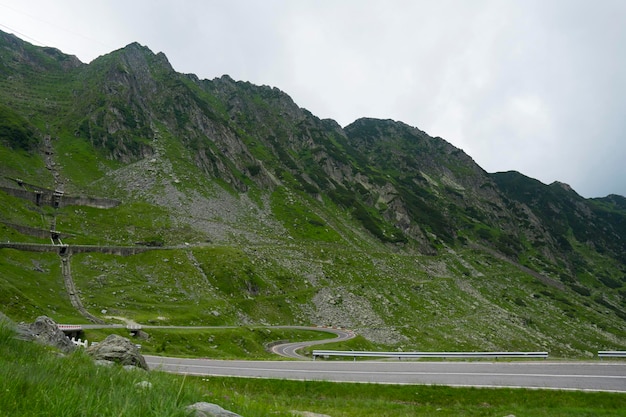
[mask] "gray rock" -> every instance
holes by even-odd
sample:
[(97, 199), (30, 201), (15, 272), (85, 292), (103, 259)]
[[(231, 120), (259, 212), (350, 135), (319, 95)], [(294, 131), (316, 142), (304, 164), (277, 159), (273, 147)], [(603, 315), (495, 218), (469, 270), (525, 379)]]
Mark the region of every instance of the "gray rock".
[(115, 362), (124, 365), (132, 365), (143, 369), (148, 370), (147, 364), (144, 358), (139, 352), (138, 348), (128, 338), (113, 334), (108, 336), (105, 340), (96, 345), (92, 345), (86, 349), (87, 353), (96, 360), (106, 360)]
[(305, 417), (330, 417), (329, 415), (316, 413), (311, 412), (307, 411), (302, 411), (292, 410), (291, 413), (296, 416)]
[(145, 340), (146, 340), (150, 339), (150, 335), (144, 331), (142, 330), (138, 330), (134, 336), (135, 337), (138, 339)]
[(63, 352), (68, 353), (76, 349), (76, 347), (71, 341), (58, 327), (57, 322), (46, 316), (40, 316), (31, 324), (18, 326), (18, 337), (25, 340), (33, 340), (42, 344), (52, 346), (59, 349)]
[(203, 402), (199, 402), (186, 407), (186, 411), (190, 412), (194, 411), (193, 417), (241, 417), (240, 415), (224, 409), (218, 405), (211, 403)]
[(107, 360), (94, 360), (94, 364), (97, 366), (110, 367), (114, 365), (115, 363), (111, 361)]

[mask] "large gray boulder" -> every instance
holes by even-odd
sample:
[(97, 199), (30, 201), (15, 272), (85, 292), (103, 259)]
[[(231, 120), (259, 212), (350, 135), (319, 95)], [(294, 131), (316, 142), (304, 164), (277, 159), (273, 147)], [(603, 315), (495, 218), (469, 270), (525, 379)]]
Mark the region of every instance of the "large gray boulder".
[(76, 349), (76, 347), (66, 335), (58, 327), (57, 322), (46, 316), (39, 316), (33, 323), (26, 325), (22, 325), (18, 326), (18, 337), (25, 340), (33, 340), (39, 343), (57, 348), (66, 353), (68, 353)]
[(132, 365), (147, 370), (149, 369), (144, 357), (139, 352), (139, 350), (134, 343), (127, 338), (113, 334), (108, 336), (105, 340), (97, 344), (93, 344), (86, 349), (87, 353), (96, 360), (103, 360), (115, 362), (124, 365)]
[(202, 402), (197, 402), (185, 408), (189, 412), (193, 412), (192, 417), (241, 417), (240, 415), (224, 409), (218, 405), (212, 403)]

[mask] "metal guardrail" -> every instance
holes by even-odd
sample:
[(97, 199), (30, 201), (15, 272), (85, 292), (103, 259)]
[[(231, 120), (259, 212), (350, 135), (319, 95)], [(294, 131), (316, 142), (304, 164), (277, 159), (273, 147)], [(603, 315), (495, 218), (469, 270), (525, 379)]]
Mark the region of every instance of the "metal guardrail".
[(426, 358), (492, 358), (496, 359), (501, 358), (537, 358), (546, 359), (548, 356), (548, 352), (378, 352), (356, 351), (313, 350), (313, 358), (334, 356), (353, 357), (379, 357), (405, 359)]
[(598, 357), (601, 358), (619, 357), (623, 358), (626, 357), (626, 351), (598, 351)]
[(64, 331), (73, 332), (78, 332), (83, 330), (83, 329), (82, 325), (77, 325), (61, 324), (57, 324), (57, 326), (60, 330)]

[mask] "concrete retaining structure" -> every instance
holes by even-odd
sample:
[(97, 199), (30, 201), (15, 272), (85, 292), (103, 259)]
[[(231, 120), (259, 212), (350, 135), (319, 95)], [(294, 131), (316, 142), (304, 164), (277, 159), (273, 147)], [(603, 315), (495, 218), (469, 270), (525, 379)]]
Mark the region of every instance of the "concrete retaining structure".
[(17, 231), (22, 234), (42, 239), (50, 239), (54, 234), (57, 238), (62, 239), (73, 236), (73, 235), (53, 230), (49, 230), (31, 227), (29, 226), (19, 225), (7, 222), (0, 222), (0, 224), (3, 224)]
[(0, 186), (0, 190), (12, 196), (27, 200), (39, 206), (45, 205), (57, 208), (69, 206), (84, 206), (104, 209), (113, 208), (121, 204), (121, 202), (117, 200), (84, 196), (68, 196), (59, 191), (45, 190), (40, 190), (32, 191), (24, 189)]
[(6, 248), (24, 251), (37, 252), (45, 252), (58, 253), (64, 255), (93, 252), (123, 256), (128, 256), (152, 250), (158, 250), (169, 249), (164, 247), (126, 246), (106, 246), (84, 245), (56, 245), (29, 243), (3, 242), (0, 245), (0, 249)]

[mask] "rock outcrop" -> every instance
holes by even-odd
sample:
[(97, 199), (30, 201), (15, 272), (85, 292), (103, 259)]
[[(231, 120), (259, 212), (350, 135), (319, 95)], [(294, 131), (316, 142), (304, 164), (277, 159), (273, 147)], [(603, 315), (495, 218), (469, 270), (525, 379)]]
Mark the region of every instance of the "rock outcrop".
[(86, 350), (88, 354), (96, 360), (103, 360), (115, 362), (124, 365), (131, 365), (142, 369), (149, 370), (148, 366), (143, 356), (139, 353), (139, 349), (128, 338), (113, 334), (108, 336), (105, 340), (97, 344), (93, 344)]
[(40, 316), (30, 325), (18, 325), (18, 333), (19, 337), (25, 340), (33, 340), (39, 343), (57, 348), (63, 352), (68, 353), (74, 350), (76, 347), (71, 341), (58, 327), (57, 322), (46, 316)]

